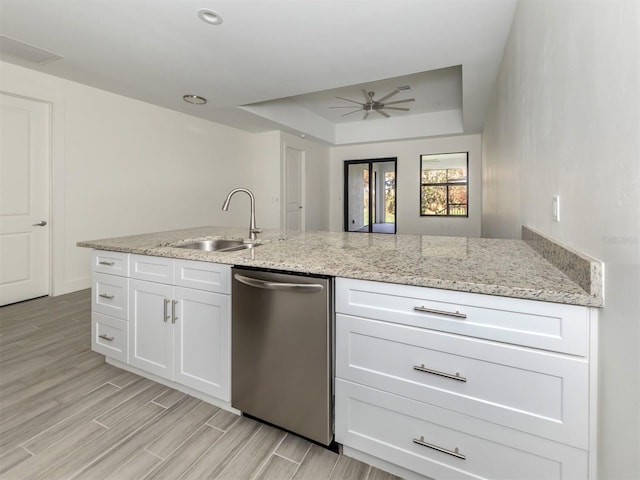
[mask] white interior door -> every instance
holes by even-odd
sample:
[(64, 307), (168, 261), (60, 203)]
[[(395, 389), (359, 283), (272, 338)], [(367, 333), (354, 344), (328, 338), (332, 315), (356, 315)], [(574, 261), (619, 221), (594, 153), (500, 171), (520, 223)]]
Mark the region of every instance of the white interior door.
[(304, 231), (303, 199), (304, 183), (303, 185), (304, 157), (304, 152), (286, 145), (285, 150), (285, 177), (284, 181), (285, 199), (285, 230)]
[(0, 93), (0, 306), (49, 294), (49, 262), (50, 248), (49, 201), (50, 136), (49, 104)]

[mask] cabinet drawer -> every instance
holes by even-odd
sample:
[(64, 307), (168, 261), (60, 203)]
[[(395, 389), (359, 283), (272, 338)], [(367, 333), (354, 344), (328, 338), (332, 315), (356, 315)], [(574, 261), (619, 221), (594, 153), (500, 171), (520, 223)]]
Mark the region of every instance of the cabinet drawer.
[(128, 260), (129, 254), (125, 253), (97, 250), (93, 250), (92, 255), (92, 271), (97, 272), (115, 275), (124, 276), (129, 276), (129, 264)]
[(128, 322), (95, 312), (92, 312), (92, 350), (114, 359), (125, 363), (128, 362), (128, 353), (127, 349), (128, 341)]
[(215, 293), (231, 294), (231, 266), (229, 265), (210, 263), (197, 261), (179, 260), (174, 260), (174, 269), (175, 285), (207, 291)]
[(588, 462), (586, 451), (524, 434), (487, 422), (405, 398), (337, 379), (336, 384), (336, 441), (348, 446), (432, 478), (552, 479), (587, 478)]
[(170, 258), (142, 255), (136, 255), (132, 254), (130, 257), (130, 277), (132, 278), (160, 283), (170, 284), (174, 284), (174, 261)]
[(465, 335), (519, 345), (583, 356), (588, 355), (588, 333), (589, 311), (584, 307), (435, 289), (338, 278), (336, 282), (336, 312)]
[(564, 356), (425, 329), (337, 314), (336, 322), (336, 376), (342, 378), (509, 427), (582, 448), (588, 448), (588, 393), (589, 365), (584, 359)]
[(118, 276), (99, 273), (93, 273), (92, 278), (92, 310), (101, 313), (113, 316), (127, 321), (128, 315), (128, 278)]

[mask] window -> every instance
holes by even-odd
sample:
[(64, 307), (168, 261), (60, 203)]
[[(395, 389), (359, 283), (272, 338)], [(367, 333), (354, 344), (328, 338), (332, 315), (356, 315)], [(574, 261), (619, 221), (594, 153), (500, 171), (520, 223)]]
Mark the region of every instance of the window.
[(421, 155), (421, 177), (420, 216), (445, 216), (468, 217), (468, 153), (464, 153), (454, 153), (431, 155)]

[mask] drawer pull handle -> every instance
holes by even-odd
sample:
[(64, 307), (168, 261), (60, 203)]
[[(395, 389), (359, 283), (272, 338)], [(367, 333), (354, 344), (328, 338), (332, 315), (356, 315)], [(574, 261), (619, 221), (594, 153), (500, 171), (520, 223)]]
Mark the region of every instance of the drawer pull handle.
[(168, 305), (170, 302), (170, 300), (165, 298), (164, 301), (164, 316), (163, 320), (165, 324), (169, 318), (170, 318), (168, 314)]
[(97, 262), (99, 263), (97, 264), (108, 266), (112, 266), (116, 263), (112, 261), (106, 261), (102, 260)]
[(461, 376), (457, 371), (454, 375), (447, 373), (438, 371), (426, 368), (424, 364), (418, 366), (413, 366), (414, 370), (430, 374), (435, 375), (454, 380), (462, 382), (467, 382), (467, 378)]
[(466, 314), (462, 313), (458, 311), (454, 312), (450, 312), (441, 310), (434, 309), (430, 309), (423, 306), (417, 306), (413, 308), (415, 312), (416, 311), (426, 313), (431, 313), (465, 319), (467, 318)]
[(466, 456), (460, 453), (457, 446), (453, 451), (428, 443), (424, 441), (424, 436), (421, 436), (420, 439), (413, 439), (414, 443), (440, 452), (450, 455), (463, 460), (466, 460)]
[(98, 337), (101, 338), (110, 342), (112, 342), (113, 341), (115, 337), (113, 336), (110, 337), (106, 334), (102, 334)]
[(105, 294), (103, 293), (104, 294), (99, 294), (99, 297), (111, 300), (112, 299), (114, 298), (114, 295)]
[(172, 323), (175, 324), (175, 323), (178, 318), (176, 315), (176, 306), (178, 303), (178, 301), (174, 300), (172, 300)]

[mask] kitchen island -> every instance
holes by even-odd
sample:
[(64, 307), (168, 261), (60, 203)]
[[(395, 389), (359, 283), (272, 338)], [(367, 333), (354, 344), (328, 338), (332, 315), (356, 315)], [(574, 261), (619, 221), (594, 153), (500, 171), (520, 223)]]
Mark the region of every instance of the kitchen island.
[(245, 229), (204, 227), (83, 242), (77, 245), (93, 249), (93, 348), (106, 355), (107, 361), (231, 410), (229, 387), (231, 266), (236, 265), (335, 277), (335, 438), (346, 454), (406, 478), (590, 478), (596, 473), (597, 379), (597, 307), (602, 306), (602, 264), (523, 227), (523, 240), (514, 240), (326, 232), (293, 233), (268, 230), (260, 235), (261, 246), (232, 252), (210, 252), (179, 247), (206, 238), (241, 239), (247, 234)]

